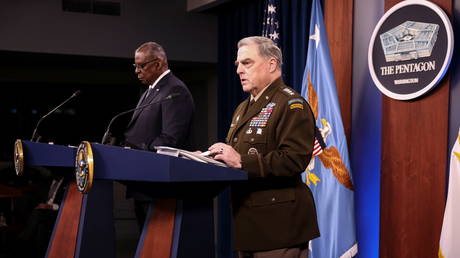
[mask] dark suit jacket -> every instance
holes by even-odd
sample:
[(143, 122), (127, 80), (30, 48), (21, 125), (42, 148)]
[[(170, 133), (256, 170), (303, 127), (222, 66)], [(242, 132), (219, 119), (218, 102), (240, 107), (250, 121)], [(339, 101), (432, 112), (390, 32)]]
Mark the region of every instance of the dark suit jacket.
[(248, 172), (249, 180), (233, 185), (232, 190), (233, 209), (235, 225), (235, 245), (237, 250), (250, 251), (259, 251), (290, 247), (304, 243), (319, 236), (315, 206), (312, 194), (308, 187), (301, 179), (301, 174), (306, 168), (311, 158), (314, 141), (314, 117), (309, 106), (301, 96), (278, 79), (267, 88), (257, 102), (249, 106), (249, 98), (240, 104), (234, 113), (226, 141), (241, 154), (242, 164), (242, 169)]
[(193, 114), (195, 109), (193, 99), (185, 84), (176, 77), (170, 72), (159, 81), (153, 90), (152, 89), (147, 98), (137, 105), (144, 105), (150, 103), (156, 103), (134, 112), (133, 116), (127, 127), (124, 138), (125, 145), (145, 150), (153, 151), (155, 146), (167, 146), (180, 148), (184, 148), (190, 132)]

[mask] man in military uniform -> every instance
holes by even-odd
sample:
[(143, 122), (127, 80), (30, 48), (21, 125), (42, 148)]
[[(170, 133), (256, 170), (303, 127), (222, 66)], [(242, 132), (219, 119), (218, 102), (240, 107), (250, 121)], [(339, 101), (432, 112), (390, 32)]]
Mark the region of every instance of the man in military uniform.
[(284, 84), (281, 78), (282, 55), (280, 50), (270, 39), (262, 37), (247, 37), (238, 42), (238, 52), (235, 64), (244, 91), (250, 93), (250, 97), (240, 104), (234, 113), (225, 144), (217, 143), (208, 148), (215, 159), (223, 161), (230, 167), (248, 171), (248, 181), (232, 185), (232, 197), (235, 232), (235, 245), (240, 257), (307, 257), (309, 240), (319, 236), (314, 200), (310, 190), (301, 180), (301, 174), (306, 168), (311, 158), (314, 140), (314, 117), (308, 103), (295, 91)]

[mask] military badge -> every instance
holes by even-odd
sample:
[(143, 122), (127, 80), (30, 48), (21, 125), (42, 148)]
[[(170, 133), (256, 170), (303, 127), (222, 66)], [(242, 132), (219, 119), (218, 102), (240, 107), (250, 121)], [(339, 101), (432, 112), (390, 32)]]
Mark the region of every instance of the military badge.
[(267, 104), (266, 107), (268, 108), (272, 108), (277, 105), (276, 104), (276, 103), (270, 102), (272, 103)]
[(75, 171), (77, 188), (80, 192), (85, 194), (88, 193), (91, 188), (93, 183), (94, 167), (92, 148), (90, 143), (84, 140), (79, 146), (76, 154)]
[(262, 135), (263, 130), (261, 129), (263, 128), (257, 128), (256, 134), (261, 135)]
[(299, 98), (296, 98), (292, 99), (288, 101), (289, 109), (302, 109), (304, 108), (303, 105), (304, 102), (303, 99)]
[(257, 155), (258, 153), (257, 149), (253, 147), (251, 147), (248, 151), (248, 155)]
[(24, 156), (22, 142), (19, 138), (18, 140), (16, 140), (14, 147), (14, 165), (16, 173), (18, 176), (22, 176), (24, 171)]
[(246, 132), (246, 134), (251, 134), (252, 133), (252, 129), (250, 127)]
[(294, 104), (289, 105), (289, 107), (291, 110), (294, 109), (303, 109), (303, 105), (301, 104), (296, 103)]

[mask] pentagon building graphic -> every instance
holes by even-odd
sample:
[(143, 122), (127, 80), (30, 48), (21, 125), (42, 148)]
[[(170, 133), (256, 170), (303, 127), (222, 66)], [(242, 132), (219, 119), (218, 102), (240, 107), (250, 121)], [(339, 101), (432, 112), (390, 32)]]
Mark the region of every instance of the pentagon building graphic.
[(435, 44), (439, 28), (439, 25), (435, 24), (409, 21), (407, 21), (380, 35), (381, 44), (384, 51), (386, 62), (398, 61), (402, 61), (420, 58), (421, 57), (429, 57)]

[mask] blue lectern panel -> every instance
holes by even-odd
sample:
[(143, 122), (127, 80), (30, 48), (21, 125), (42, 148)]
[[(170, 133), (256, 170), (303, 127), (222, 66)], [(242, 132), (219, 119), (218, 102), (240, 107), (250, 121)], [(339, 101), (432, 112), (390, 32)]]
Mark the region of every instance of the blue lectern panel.
[(44, 143), (39, 143), (27, 141), (22, 141), (23, 149), (24, 149), (25, 165), (30, 166), (47, 166), (70, 167), (74, 167), (75, 162), (76, 148), (59, 145), (56, 145)]
[(190, 160), (163, 155), (150, 152), (103, 145), (93, 143), (92, 146), (94, 161), (95, 179), (125, 180), (132, 181), (157, 182), (209, 182), (224, 181), (247, 180), (247, 175), (244, 171), (217, 166)]

